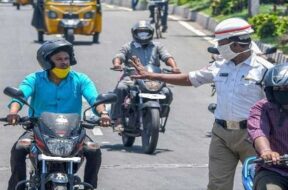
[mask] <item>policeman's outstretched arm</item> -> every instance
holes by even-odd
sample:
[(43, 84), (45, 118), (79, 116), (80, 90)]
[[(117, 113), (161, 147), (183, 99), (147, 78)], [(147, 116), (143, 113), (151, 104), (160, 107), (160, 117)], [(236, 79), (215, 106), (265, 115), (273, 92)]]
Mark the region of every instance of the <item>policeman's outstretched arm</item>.
[(152, 73), (147, 71), (138, 58), (133, 56), (130, 62), (137, 71), (139, 75), (135, 75), (131, 76), (132, 78), (139, 79), (144, 79), (157, 80), (172, 84), (176, 85), (185, 86), (192, 86), (192, 84), (189, 78), (188, 74), (172, 74), (156, 73)]

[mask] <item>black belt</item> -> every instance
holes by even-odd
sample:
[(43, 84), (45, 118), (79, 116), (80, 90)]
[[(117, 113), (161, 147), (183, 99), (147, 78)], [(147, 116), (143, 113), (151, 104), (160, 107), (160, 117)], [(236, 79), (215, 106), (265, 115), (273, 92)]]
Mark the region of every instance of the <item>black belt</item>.
[[(222, 127), (227, 129), (227, 124), (226, 120), (216, 119), (215, 118), (215, 123), (216, 123), (222, 126)], [(247, 120), (243, 120), (239, 122), (239, 125), (241, 129), (246, 129), (247, 127)]]

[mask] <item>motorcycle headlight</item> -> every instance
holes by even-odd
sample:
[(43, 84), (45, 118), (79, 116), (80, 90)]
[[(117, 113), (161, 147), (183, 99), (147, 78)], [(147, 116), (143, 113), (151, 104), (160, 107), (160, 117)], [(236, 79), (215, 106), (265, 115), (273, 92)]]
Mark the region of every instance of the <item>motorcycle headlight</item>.
[(145, 83), (144, 84), (146, 88), (150, 91), (156, 91), (160, 90), (160, 89), (162, 85), (160, 84), (163, 84), (159, 81), (155, 81), (147, 80), (143, 82)]
[(90, 11), (88, 13), (87, 11), (84, 15), (84, 19), (89, 19), (93, 18), (94, 14), (94, 12)]
[(74, 146), (73, 146), (74, 144), (72, 140), (66, 139), (65, 139), (50, 138), (46, 140), (46, 144), (49, 150), (53, 155), (60, 156), (69, 156), (72, 151)]
[(48, 18), (52, 19), (56, 19), (58, 17), (56, 12), (49, 10), (48, 13)]

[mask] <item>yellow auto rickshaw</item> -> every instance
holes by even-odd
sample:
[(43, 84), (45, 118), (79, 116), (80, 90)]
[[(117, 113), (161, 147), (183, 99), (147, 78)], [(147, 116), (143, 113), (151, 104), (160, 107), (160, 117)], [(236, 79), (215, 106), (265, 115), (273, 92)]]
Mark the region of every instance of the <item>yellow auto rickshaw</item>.
[(13, 6), (16, 6), (16, 9), (19, 10), (20, 10), (20, 6), (24, 6), (27, 5), (32, 4), (32, 0), (17, 0), (13, 1)]
[(41, 42), (44, 40), (44, 34), (50, 35), (53, 34), (63, 34), (66, 40), (73, 43), (75, 38), (73, 34), (88, 35), (93, 36), (93, 42), (98, 44), (99, 40), (99, 35), (102, 29), (102, 19), (101, 4), (100, 0), (38, 0), (37, 4), (34, 8), (34, 12), (33, 16), (32, 25), (37, 29), (38, 33), (38, 41)]

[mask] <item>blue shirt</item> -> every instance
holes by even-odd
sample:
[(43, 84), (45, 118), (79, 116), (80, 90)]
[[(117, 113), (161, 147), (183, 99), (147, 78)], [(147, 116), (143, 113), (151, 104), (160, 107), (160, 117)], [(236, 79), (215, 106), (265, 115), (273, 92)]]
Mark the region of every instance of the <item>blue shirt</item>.
[[(30, 98), (30, 102), (31, 106), (35, 109), (34, 117), (39, 117), (42, 112), (65, 113), (77, 113), (81, 116), (82, 104), (82, 95), (91, 106), (95, 103), (98, 93), (96, 88), (94, 84), (87, 75), (73, 71), (71, 71), (65, 79), (61, 83), (57, 85), (48, 79), (48, 71), (43, 71), (41, 72), (36, 72), (26, 76), (24, 80), (20, 84), (19, 88), (24, 94), (26, 100)], [(33, 110), (29, 109), (29, 116), (32, 116), (32, 111)], [(12, 103), (16, 101), (23, 105), (18, 101), (13, 98)]]

